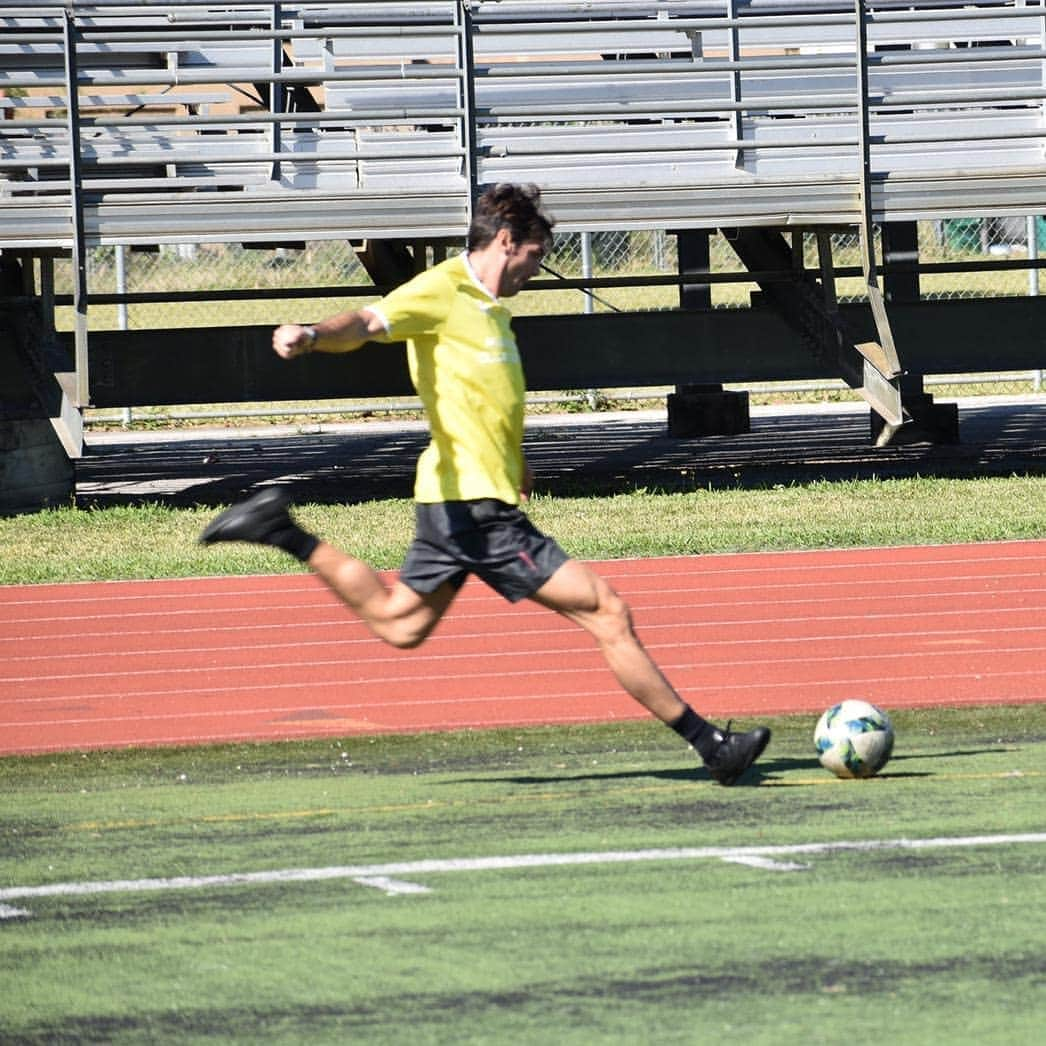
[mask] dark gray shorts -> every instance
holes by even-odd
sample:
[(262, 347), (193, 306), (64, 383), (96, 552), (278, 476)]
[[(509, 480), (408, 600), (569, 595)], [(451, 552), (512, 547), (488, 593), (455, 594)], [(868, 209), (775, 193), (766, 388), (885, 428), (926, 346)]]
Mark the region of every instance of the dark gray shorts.
[(510, 602), (517, 602), (535, 593), (568, 558), (556, 542), (539, 531), (519, 508), (493, 499), (416, 504), (416, 532), (400, 573), (400, 579), (415, 592), (427, 595), (448, 581), (459, 589), (471, 572)]

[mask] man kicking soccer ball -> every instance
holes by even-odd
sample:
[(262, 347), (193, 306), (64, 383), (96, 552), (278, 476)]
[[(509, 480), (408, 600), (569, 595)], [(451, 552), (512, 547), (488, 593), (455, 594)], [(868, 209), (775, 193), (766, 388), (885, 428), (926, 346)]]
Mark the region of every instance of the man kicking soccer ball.
[(202, 533), (200, 542), (247, 541), (280, 547), (308, 565), (380, 638), (401, 649), (422, 644), (448, 609), (469, 574), (475, 574), (511, 602), (528, 598), (579, 624), (592, 635), (621, 686), (645, 708), (691, 743), (717, 782), (731, 786), (765, 749), (771, 732), (762, 726), (741, 734), (715, 727), (682, 701), (634, 634), (629, 608), (607, 582), (587, 566), (568, 557), (554, 540), (537, 530), (518, 507), (528, 495), (533, 481), (523, 455), (524, 379), (509, 312), (500, 300), (514, 295), (534, 276), (551, 241), (552, 222), (541, 212), (537, 187), (502, 184), (488, 189), (478, 200), (464, 253), (423, 272), (373, 305), (336, 315), (312, 326), (287, 324), (273, 331), (273, 350), (287, 361), (308, 352), (349, 353), (369, 341), (407, 341), (410, 374), (427, 413), (432, 441), (419, 458), (415, 481), (416, 531), (398, 579), (390, 588), (372, 568), (300, 528), (290, 514), (287, 497), (279, 488), (267, 487), (218, 516)]

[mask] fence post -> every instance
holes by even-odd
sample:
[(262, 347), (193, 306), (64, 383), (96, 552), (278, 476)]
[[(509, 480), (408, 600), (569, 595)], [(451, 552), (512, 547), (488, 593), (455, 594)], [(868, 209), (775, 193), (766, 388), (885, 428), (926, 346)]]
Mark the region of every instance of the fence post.
[[(580, 233), (582, 276), (587, 281), (591, 281), (593, 274), (593, 260), (592, 253), (591, 232), (585, 231)], [(585, 289), (584, 314), (591, 314), (595, 311), (593, 297), (590, 291)]]
[[(1037, 235), (1037, 216), (1027, 216), (1026, 222), (1027, 242), (1027, 253), (1029, 261), (1034, 261), (1038, 258)], [(1039, 271), (1037, 267), (1030, 267), (1028, 278), (1028, 292), (1030, 296), (1039, 296)], [(1034, 393), (1042, 392), (1043, 370), (1039, 369), (1032, 372), (1032, 383)]]
[[(582, 274), (585, 281), (591, 281), (593, 274), (593, 262), (591, 232), (585, 231), (580, 233), (581, 249)], [(587, 389), (585, 395), (590, 410), (595, 410), (598, 405), (598, 393), (596, 389)], [(590, 314), (594, 313), (594, 301), (591, 291), (586, 289), (584, 299), (584, 314)]]
[[(115, 248), (116, 290), (118, 295), (125, 295), (127, 290), (126, 257), (128, 248), (123, 244), (117, 244)], [(128, 310), (126, 300), (120, 300), (117, 306), (118, 329), (125, 332), (128, 328)], [(121, 418), (123, 428), (130, 428), (133, 419), (131, 407), (123, 407)]]

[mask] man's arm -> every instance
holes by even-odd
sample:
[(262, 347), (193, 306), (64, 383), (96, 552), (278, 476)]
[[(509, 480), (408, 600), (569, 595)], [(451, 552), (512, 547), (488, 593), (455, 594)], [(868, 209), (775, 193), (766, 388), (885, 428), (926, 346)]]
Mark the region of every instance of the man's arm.
[(341, 313), (313, 325), (287, 324), (274, 329), (272, 342), (274, 351), (282, 358), (288, 360), (312, 351), (341, 353), (353, 351), (385, 331), (381, 316), (366, 308), (359, 310)]

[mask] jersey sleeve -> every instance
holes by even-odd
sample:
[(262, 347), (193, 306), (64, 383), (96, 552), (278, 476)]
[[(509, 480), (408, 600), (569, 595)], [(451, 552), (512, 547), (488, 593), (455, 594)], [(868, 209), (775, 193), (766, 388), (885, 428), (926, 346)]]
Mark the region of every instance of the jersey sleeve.
[(366, 307), (382, 319), (388, 341), (399, 341), (431, 333), (443, 324), (447, 317), (453, 300), (454, 289), (445, 276), (435, 268), (419, 274), (406, 283), (396, 288), (377, 302)]

